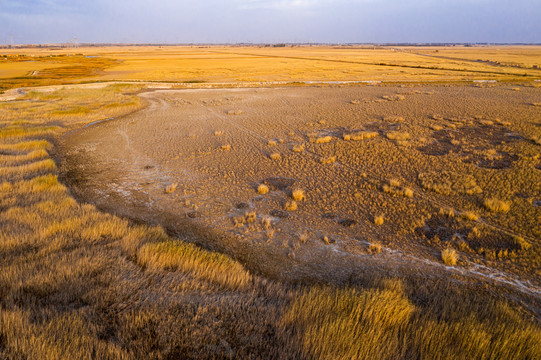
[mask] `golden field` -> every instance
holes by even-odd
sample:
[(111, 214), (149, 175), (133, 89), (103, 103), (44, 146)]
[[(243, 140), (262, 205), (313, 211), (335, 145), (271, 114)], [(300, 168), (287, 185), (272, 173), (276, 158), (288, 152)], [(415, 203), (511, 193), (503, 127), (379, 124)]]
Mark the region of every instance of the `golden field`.
[[(0, 60), (0, 86), (15, 97), (0, 104), (0, 358), (13, 359), (419, 359), (533, 359), (541, 357), (540, 296), (535, 287), (526, 292), (461, 273), (464, 257), (479, 257), (480, 265), (502, 269), (509, 264), (538, 278), (539, 230), (523, 192), (539, 191), (527, 182), (538, 172), (540, 108), (533, 100), (539, 92), (539, 70), (532, 68), (541, 51), (539, 47), (470, 48), (376, 48), (108, 47), (65, 50), (1, 49), (0, 54), (37, 55), (36, 68), (23, 57)], [(326, 248), (335, 246), (333, 236), (318, 238), (303, 232), (282, 247), (288, 256), (280, 257), (259, 247), (233, 243), (215, 228), (198, 226), (189, 215), (180, 219), (162, 211), (158, 203), (148, 215), (136, 217), (120, 208), (100, 210), (120, 203), (119, 198), (103, 192), (100, 207), (87, 203), (80, 189), (98, 183), (125, 164), (135, 164), (140, 179), (168, 163), (180, 172), (180, 165), (213, 155), (216, 168), (230, 175), (229, 158), (243, 159), (241, 148), (254, 167), (266, 164), (269, 169), (325, 169), (323, 175), (333, 178), (341, 162), (369, 174), (356, 191), (377, 203), (359, 222), (373, 238), (381, 234), (385, 243), (372, 242), (362, 254), (365, 265), (354, 272), (340, 269), (332, 276), (320, 276), (287, 250), (301, 251), (316, 240)], [(441, 253), (440, 267), (411, 267), (407, 261), (391, 258), (388, 239), (415, 216), (408, 212), (424, 197), (454, 205), (436, 212), (431, 218), (481, 236), (480, 245), (498, 247), (485, 232), (487, 223), (521, 234), (512, 246), (519, 260), (510, 256), (497, 260), (480, 254), (445, 246), (430, 233), (418, 249), (432, 247)], [(17, 90), (20, 86), (57, 85), (109, 81), (202, 82), (183, 85), (203, 87), (212, 83), (339, 81), (383, 80), (403, 83), (396, 86), (335, 88), (308, 90), (305, 103), (292, 108), (278, 96), (276, 111), (298, 110), (288, 121), (296, 126), (294, 135), (278, 134), (283, 129), (272, 125), (287, 117), (244, 105), (241, 92), (153, 94), (146, 94), (149, 83), (54, 87)], [(182, 181), (154, 174), (154, 183), (137, 183), (159, 189), (156, 199), (166, 198), (195, 216), (206, 211), (187, 200)], [(239, 205), (235, 226), (249, 238), (253, 232), (264, 233), (268, 241), (284, 237), (272, 223)], [(353, 190), (347, 187), (320, 194), (308, 186), (278, 195), (298, 205), (295, 215), (315, 206), (316, 193), (333, 207), (339, 194)], [(427, 170), (412, 177), (409, 171), (440, 148), (429, 147), (433, 138), (450, 149), (441, 165), (462, 175), (459, 180)], [(478, 137), (488, 127), (498, 134), (513, 131), (524, 137), (509, 144), (486, 139), (486, 148), (477, 148), (475, 139), (465, 135), (458, 145), (442, 135), (473, 127)], [(505, 105), (478, 107), (473, 101), (471, 118), (459, 118), (448, 98), (461, 99), (464, 93), (478, 96), (481, 104), (497, 104), (501, 94), (507, 94), (519, 113)], [(509, 170), (483, 168), (468, 176), (474, 167), (455, 155), (459, 146), (468, 157), (494, 164), (503, 151), (521, 155)], [(74, 161), (71, 151), (88, 158), (94, 147), (104, 152), (103, 163), (119, 155), (130, 157), (81, 178), (90, 165)], [(274, 197), (276, 183), (267, 183), (268, 190), (235, 179), (244, 189), (243, 196)], [(450, 83), (475, 79), (495, 79), (506, 84), (470, 84), (463, 94)], [(156, 157), (163, 150), (169, 158), (150, 164), (138, 144), (145, 144)], [(439, 87), (403, 88), (404, 82), (444, 82)], [(304, 107), (317, 97), (323, 105), (312, 106), (313, 118), (303, 119)], [(417, 114), (425, 98), (443, 107)], [(210, 168), (200, 183), (222, 183), (214, 172)], [(202, 113), (215, 119), (204, 126), (192, 126)], [(250, 116), (270, 120), (263, 126), (251, 128)], [(135, 197), (129, 205), (141, 213), (139, 205), (152, 199)], [(363, 214), (362, 206), (346, 203), (345, 208), (353, 214)], [(307, 167), (301, 156), (327, 159)], [(111, 178), (118, 194), (123, 194), (122, 178)], [(327, 259), (335, 265), (345, 258), (337, 251)], [(265, 136), (251, 142), (248, 128)], [(274, 273), (256, 264), (273, 262)], [(479, 58), (501, 63), (491, 64), (466, 61)], [(71, 146), (69, 138), (91, 141)], [(427, 154), (412, 158), (419, 145)], [(180, 151), (171, 152), (169, 134)], [(364, 158), (378, 150), (388, 156)], [(517, 190), (510, 189), (512, 179), (520, 179)], [(497, 112), (511, 115), (503, 119), (494, 120)], [(294, 100), (295, 83), (286, 88)], [(91, 138), (98, 128), (107, 136)], [(443, 57), (427, 57), (409, 52), (433, 54)], [(316, 182), (325, 178), (308, 172)], [(323, 110), (326, 101), (338, 104)], [(362, 127), (347, 122), (358, 118)], [(517, 225), (528, 216), (526, 228)]]
[[(410, 81), (414, 82), (427, 81), (437, 82), (475, 80), (473, 79), (507, 81), (511, 80), (528, 81), (541, 79), (541, 46), (457, 47), (413, 47), (353, 46), (349, 47), (313, 46), (291, 47), (191, 46), (136, 47), (124, 46), (120, 47), (89, 47), (69, 49), (0, 49), (0, 55), (8, 55), (7, 60), (0, 61), (0, 76), (6, 84), (9, 77), (18, 76), (31, 83), (43, 78), (58, 79), (58, 75), (65, 81), (93, 81), (116, 80), (188, 82), (258, 82), (341, 81), (388, 81), (393, 82)], [(15, 65), (9, 56), (15, 54), (27, 56)], [(82, 65), (90, 69), (90, 74), (80, 70)]]

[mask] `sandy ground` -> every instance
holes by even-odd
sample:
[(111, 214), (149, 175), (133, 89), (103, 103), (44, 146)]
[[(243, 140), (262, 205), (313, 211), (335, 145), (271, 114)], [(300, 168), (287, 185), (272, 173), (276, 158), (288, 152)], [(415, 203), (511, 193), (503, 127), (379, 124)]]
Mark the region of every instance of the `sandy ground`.
[[(307, 279), (332, 279), (342, 283), (369, 267), (392, 274), (403, 273), (431, 276), (464, 274), (533, 294), (540, 294), (541, 275), (535, 262), (506, 258), (491, 261), (480, 255), (479, 248), (514, 250), (511, 237), (519, 235), (539, 246), (541, 185), (539, 147), (528, 139), (529, 132), (541, 124), (539, 108), (531, 105), (540, 95), (540, 89), (523, 87), (518, 90), (503, 85), (494, 88), (443, 86), (405, 88), (390, 86), (232, 89), (162, 90), (140, 94), (149, 104), (144, 110), (126, 117), (100, 122), (67, 134), (61, 141), (60, 159), (64, 179), (80, 199), (96, 204), (99, 208), (142, 221), (161, 224), (184, 239), (231, 254), (254, 271), (293, 281)], [(420, 175), (446, 172), (472, 180), (482, 192), (441, 194), (429, 190), (420, 183)], [(492, 194), (513, 200), (513, 208), (507, 215), (483, 213), (482, 199)], [(439, 258), (442, 247), (457, 246), (457, 237), (468, 244), (457, 267), (444, 266)], [(454, 208), (457, 214), (471, 209), (482, 216), (477, 223), (442, 217), (440, 208)], [(303, 189), (307, 199), (297, 202), (298, 210), (288, 210), (293, 189)], [(344, 136), (358, 131), (373, 132), (375, 137), (358, 141), (345, 141)], [(408, 133), (409, 139), (393, 141), (391, 132)], [(258, 184), (266, 184), (270, 190), (266, 195), (257, 193)], [(381, 254), (369, 248), (374, 242), (383, 245)], [(373, 223), (376, 216), (383, 216), (383, 225)], [(482, 233), (476, 238), (470, 235), (473, 230)], [(272, 159), (270, 154), (280, 154), (280, 159)], [(414, 194), (404, 196), (407, 188)], [(328, 136), (329, 142), (318, 143)]]

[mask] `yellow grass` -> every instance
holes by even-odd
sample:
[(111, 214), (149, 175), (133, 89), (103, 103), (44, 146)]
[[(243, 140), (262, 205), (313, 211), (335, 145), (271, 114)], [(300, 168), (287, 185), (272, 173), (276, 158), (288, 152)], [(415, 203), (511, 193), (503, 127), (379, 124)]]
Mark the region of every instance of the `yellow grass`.
[(347, 359), (380, 358), (388, 358), (398, 344), (391, 341), (387, 334), (407, 323), (413, 314), (415, 307), (405, 296), (396, 291), (390, 290), (369, 290), (359, 291), (352, 289), (313, 288), (297, 297), (284, 317), (285, 324), (294, 324), (300, 327), (303, 331), (297, 336), (301, 336), (303, 354), (311, 358), (323, 358), (327, 359), (342, 358)]
[(303, 201), (307, 198), (306, 197), (304, 190), (300, 189), (294, 189), (292, 192), (292, 196), (293, 200), (298, 201)]
[(290, 211), (296, 211), (298, 209), (298, 205), (296, 201), (294, 200), (289, 200), (285, 203), (284, 208), (285, 210)]
[(51, 148), (51, 144), (45, 140), (32, 140), (34, 141), (20, 142), (9, 144), (0, 144), (0, 151), (9, 152), (14, 152), (18, 153), (24, 151), (33, 151), (43, 149), (47, 150)]
[(196, 276), (216, 283), (225, 286), (230, 289), (237, 289), (245, 287), (251, 282), (252, 277), (239, 263), (222, 254), (204, 251), (193, 245), (171, 240), (171, 241), (144, 244), (137, 253), (138, 262), (147, 267), (181, 271), (192, 273)]
[(406, 132), (393, 131), (389, 131), (391, 132), (386, 133), (386, 137), (391, 140), (402, 141), (404, 141), (410, 139), (410, 134)]
[(292, 147), (292, 151), (295, 152), (299, 153), (304, 151), (304, 145), (302, 144), (297, 144), (299, 145), (295, 145)]
[(0, 167), (0, 176), (12, 179), (16, 179), (26, 177), (30, 175), (36, 175), (40, 173), (52, 172), (56, 169), (56, 165), (52, 159), (43, 160), (31, 163), (15, 166)]
[(382, 245), (380, 243), (376, 242), (371, 242), (369, 246), (369, 251), (374, 254), (380, 253), (382, 250)]
[(379, 135), (377, 132), (363, 131), (359, 131), (361, 132), (348, 133), (344, 133), (342, 138), (346, 141), (358, 141), (366, 139), (370, 139), (375, 137)]
[(461, 215), (463, 218), (471, 221), (477, 221), (479, 217), (478, 216), (478, 215), (470, 211), (466, 211), (461, 214)]
[(319, 137), (313, 138), (312, 137), (311, 142), (318, 144), (320, 144), (329, 143), (332, 139), (332, 137), (330, 136), (323, 136), (325, 137)]
[(509, 201), (505, 201), (494, 198), (489, 198), (491, 199), (485, 199), (483, 203), (486, 209), (492, 212), (508, 212), (510, 209), (510, 205), (511, 205)]
[(178, 183), (172, 183), (168, 185), (164, 188), (165, 193), (171, 193), (175, 192), (178, 186)]
[(322, 164), (331, 164), (336, 162), (336, 156), (330, 156), (326, 157), (323, 157), (319, 158), (319, 162)]
[(7, 165), (11, 165), (24, 163), (44, 158), (50, 156), (45, 149), (40, 149), (38, 150), (31, 151), (25, 154), (15, 155), (0, 155), (0, 164), (3, 166)]
[(14, 127), (8, 127), (0, 129), (0, 138), (4, 138), (8, 137), (11, 138), (24, 137), (41, 136), (45, 136), (54, 134), (54, 132), (59, 130), (59, 127), (54, 126), (38, 127), (24, 127), (16, 126)]
[(447, 248), (443, 250), (442, 249), (441, 255), (442, 261), (447, 265), (453, 266), (457, 264), (458, 259), (458, 255), (455, 249)]
[(269, 192), (269, 188), (268, 186), (264, 184), (260, 184), (257, 189), (258, 193), (261, 194), (265, 194)]

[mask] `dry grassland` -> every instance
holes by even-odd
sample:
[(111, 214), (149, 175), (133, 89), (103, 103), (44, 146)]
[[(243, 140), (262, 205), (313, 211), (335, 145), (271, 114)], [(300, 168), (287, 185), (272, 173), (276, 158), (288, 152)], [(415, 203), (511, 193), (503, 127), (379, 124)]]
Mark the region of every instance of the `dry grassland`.
[[(508, 159), (502, 153), (518, 154), (509, 172), (486, 174), (484, 168), (460, 180), (454, 174), (440, 179), (432, 162), (421, 172), (427, 176), (413, 177), (408, 171), (419, 164), (409, 151), (426, 145), (426, 152), (442, 151), (419, 138), (433, 136), (450, 145), (446, 137), (449, 125), (458, 123), (446, 113), (443, 121), (445, 134), (433, 134), (428, 123), (434, 119), (405, 125), (405, 129), (388, 128), (378, 122), (384, 114), (372, 114), (382, 129), (365, 129), (383, 135), (346, 142), (331, 114), (321, 113), (327, 122), (316, 125), (318, 132), (330, 131), (331, 142), (311, 142), (307, 135), (315, 130), (304, 122), (290, 136), (291, 126), (282, 132), (261, 134), (261, 147), (243, 147), (232, 127), (178, 128), (163, 120), (169, 134), (183, 134), (179, 147), (202, 141), (202, 148), (171, 152), (160, 128), (144, 133), (130, 117), (119, 118), (142, 107), (137, 86), (117, 85), (97, 88), (28, 92), (20, 100), (0, 103), (0, 359), (532, 359), (540, 357), (539, 294), (528, 297), (511, 289), (470, 282), (459, 276), (439, 276), (437, 272), (407, 275), (393, 268), (387, 272), (349, 271), (345, 277), (317, 277), (317, 268), (303, 267), (302, 248), (318, 249), (313, 243), (327, 238), (325, 248), (339, 247), (343, 233), (315, 234), (295, 226), (295, 236), (275, 224), (286, 201), (299, 207), (291, 216), (319, 215), (325, 208), (314, 209), (322, 204), (342, 204), (338, 195), (380, 205), (368, 208), (359, 221), (384, 242), (372, 242), (367, 249), (366, 266), (387, 251), (381, 246), (395, 245), (404, 251), (399, 241), (391, 244), (384, 233), (400, 238), (409, 223), (436, 229), (443, 227), (467, 233), (468, 245), (473, 251), (460, 250), (458, 242), (443, 240), (446, 235), (423, 230), (423, 246), (461, 251), (458, 266), (464, 257), (484, 262), (486, 254), (497, 254), (493, 261), (516, 267), (516, 273), (539, 269), (539, 234), (532, 216), (538, 213), (527, 206), (528, 200), (515, 192), (535, 191), (527, 186), (537, 170), (539, 146), (532, 141), (492, 145), (497, 153), (486, 153), (487, 149), (468, 148), (472, 142), (460, 139), (466, 160), (473, 159), (483, 165), (501, 164)], [(229, 243), (224, 255), (220, 241), (230, 241), (212, 230), (190, 226), (179, 229), (137, 223), (109, 213), (74, 198), (81, 195), (77, 190), (112, 174), (110, 167), (88, 177), (81, 176), (117, 154), (92, 136), (93, 129), (113, 130), (117, 148), (131, 132), (145, 134), (156, 154), (166, 151), (171, 162), (216, 157), (220, 172), (213, 177), (194, 177), (194, 184), (210, 179), (219, 193), (224, 173), (234, 181), (229, 193), (239, 197), (235, 204), (239, 226), (232, 231), (246, 231), (246, 237), (261, 231), (266, 242), (284, 242), (287, 259), (264, 251), (262, 245), (251, 248), (247, 242)], [(138, 48), (133, 53), (115, 54), (118, 49), (93, 49), (90, 52), (123, 62), (108, 66), (99, 77), (259, 79), (277, 64), (268, 49), (198, 49), (210, 59), (194, 59), (202, 55), (191, 49), (165, 48), (161, 54)], [(346, 77), (339, 72), (356, 71), (351, 63), (329, 62), (341, 60), (351, 49), (281, 49), (287, 63), (283, 77), (296, 79), (325, 76), (327, 79)], [(157, 192), (151, 194), (160, 201), (174, 201), (178, 214), (183, 205), (190, 222), (205, 215), (205, 204), (191, 194), (186, 182), (162, 178), (154, 171), (167, 165), (159, 162), (150, 164), (135, 138), (126, 153), (140, 152), (125, 164), (133, 164), (141, 178), (146, 172), (153, 175)], [(296, 174), (317, 167), (322, 177), (313, 181), (337, 178), (335, 170), (347, 166), (367, 171), (351, 188), (323, 193), (310, 182), (297, 182), (294, 186), (276, 177), (277, 169), (292, 169)], [(254, 168), (265, 166), (273, 176), (251, 175), (249, 182), (230, 172), (228, 158), (238, 153)], [(75, 62), (52, 67), (56, 72), (43, 75), (58, 82), (91, 78)], [(92, 141), (73, 150), (87, 159), (74, 165), (61, 136), (75, 129), (68, 138), (82, 134)], [(220, 109), (223, 118), (244, 123), (243, 117), (252, 117), (250, 109), (226, 104), (202, 109)], [(273, 215), (246, 206), (255, 195), (264, 199), (275, 196), (280, 210)], [(424, 197), (453, 207), (441, 213), (409, 205)], [(326, 58), (309, 70), (299, 64), (297, 51)], [(512, 121), (510, 132), (537, 134), (537, 117), (530, 124)], [(383, 51), (399, 58), (405, 54), (388, 49), (356, 50), (355, 61), (372, 60), (371, 51)], [(464, 170), (464, 163), (445, 157), (441, 166), (455, 174)], [(412, 136), (398, 145), (385, 137), (389, 131), (405, 131)], [(280, 151), (280, 161), (269, 160), (268, 138), (286, 139), (272, 147)], [(282, 276), (269, 276), (255, 263), (279, 264)], [(479, 212), (486, 222), (462, 223), (466, 210)], [(122, 203), (121, 195), (102, 192), (101, 199), (114, 207)], [(182, 107), (186, 116), (194, 116), (187, 110), (189, 103), (172, 97), (163, 102)], [(163, 61), (167, 65), (158, 74), (157, 60), (185, 54), (178, 62)], [(515, 235), (509, 239), (485, 224), (509, 229)], [(292, 156), (315, 156), (309, 168)], [(287, 281), (295, 268), (305, 275), (302, 281)], [(497, 260), (498, 250), (514, 251), (517, 256)], [(110, 154), (91, 165), (95, 150)], [(216, 60), (236, 65), (215, 71)], [(366, 152), (346, 152), (342, 146), (357, 146)], [(94, 126), (83, 128), (86, 124), (111, 118), (117, 119)], [(334, 162), (321, 164), (314, 159), (336, 157)], [(477, 123), (473, 118), (462, 121), (457, 128)], [(387, 158), (374, 157), (370, 151), (385, 151)], [(408, 94), (404, 100), (375, 104), (408, 104)], [(14, 87), (18, 79), (2, 82), (2, 86)], [(246, 67), (252, 56), (264, 61)], [(224, 138), (231, 144), (229, 151), (222, 151)], [(226, 115), (233, 108), (242, 110), (237, 116)], [(226, 130), (220, 136), (210, 136), (217, 128)], [(356, 224), (342, 220), (341, 229)], [(411, 55), (411, 64), (418, 63), (419, 55)], [(319, 223), (332, 221), (329, 218), (318, 218)], [(122, 179), (110, 180), (122, 187)], [(303, 144), (300, 152), (289, 150)], [(374, 224), (382, 213), (380, 227)], [(427, 256), (444, 257), (442, 252)], [(490, 65), (476, 64), (481, 70)], [(154, 135), (164, 140), (153, 142)]]
[[(46, 85), (94, 80), (151, 81), (168, 81), (196, 85), (206, 83), (281, 82), (297, 85), (307, 81), (431, 81), (436, 82), (472, 80), (476, 79), (529, 81), (541, 78), (541, 48), (537, 46), (469, 47), (464, 46), (429, 48), (409, 48), (360, 46), (342, 47), (285, 47), (281, 48), (253, 47), (188, 46), (182, 47), (167, 46), (163, 47), (92, 47), (72, 49), (1, 49), (0, 54), (0, 90), (20, 86)], [(400, 96), (392, 95), (387, 100), (392, 101), (401, 100)]]

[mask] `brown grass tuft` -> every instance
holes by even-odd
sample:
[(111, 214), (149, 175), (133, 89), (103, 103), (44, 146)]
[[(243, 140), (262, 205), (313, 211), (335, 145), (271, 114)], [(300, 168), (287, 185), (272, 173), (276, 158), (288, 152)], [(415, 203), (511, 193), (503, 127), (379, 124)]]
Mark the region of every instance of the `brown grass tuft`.
[(389, 131), (391, 132), (386, 133), (386, 137), (390, 140), (403, 141), (409, 140), (410, 138), (410, 134), (406, 132), (393, 131)]
[(332, 140), (332, 137), (330, 136), (322, 136), (324, 137), (318, 137), (312, 138), (311, 137), (310, 142), (317, 144), (321, 144), (328, 143)]
[(304, 144), (297, 144), (299, 145), (295, 145), (292, 147), (292, 151), (295, 152), (299, 153), (304, 151)]
[(174, 183), (167, 185), (165, 188), (165, 193), (172, 193), (176, 191), (178, 184), (179, 183)]
[(270, 154), (269, 158), (272, 160), (278, 161), (276, 160), (281, 160), (282, 157), (281, 156), (279, 153), (272, 153), (273, 154)]
[(284, 208), (287, 211), (296, 211), (298, 207), (298, 205), (296, 201), (294, 200), (289, 200), (285, 203)]
[(258, 193), (261, 194), (265, 194), (269, 192), (269, 188), (268, 186), (264, 184), (260, 184), (257, 189)]
[(442, 260), (446, 265), (453, 266), (457, 264), (458, 259), (458, 255), (455, 249), (449, 248), (447, 248), (442, 250), (441, 255)]
[(300, 189), (294, 189), (292, 192), (292, 196), (293, 200), (298, 201), (303, 201), (307, 198), (306, 197), (304, 190)]
[(373, 254), (376, 254), (381, 253), (382, 249), (382, 245), (378, 242), (371, 242), (369, 246), (369, 252)]
[(532, 247), (531, 243), (530, 243), (520, 236), (513, 236), (513, 239), (515, 244), (520, 250), (524, 251), (528, 250)]
[(461, 212), (461, 217), (467, 220), (473, 221), (477, 221), (479, 217), (474, 213), (470, 211), (466, 211), (462, 213)]
[(510, 202), (501, 200), (495, 198), (491, 198), (489, 199), (485, 199), (483, 203), (486, 209), (492, 212), (508, 212), (510, 209)]
[(366, 139), (370, 139), (378, 136), (379, 134), (378, 132), (370, 131), (359, 131), (361, 132), (348, 133), (344, 133), (342, 138), (346, 141), (358, 141)]
[(332, 164), (336, 162), (336, 156), (331, 156), (327, 157), (323, 157), (319, 158), (319, 162), (322, 164)]

